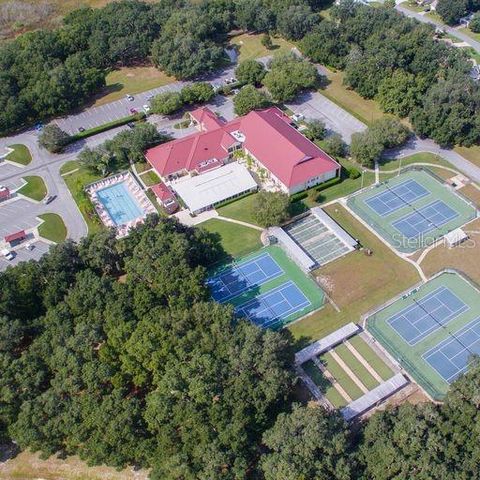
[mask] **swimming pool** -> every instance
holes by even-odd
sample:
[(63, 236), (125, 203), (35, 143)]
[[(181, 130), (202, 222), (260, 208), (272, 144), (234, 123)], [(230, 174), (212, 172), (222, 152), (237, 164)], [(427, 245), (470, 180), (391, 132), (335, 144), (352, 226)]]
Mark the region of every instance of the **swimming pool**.
[(96, 194), (98, 199), (107, 211), (115, 225), (119, 226), (143, 216), (145, 212), (140, 206), (129, 190), (125, 182), (121, 182), (97, 191)]

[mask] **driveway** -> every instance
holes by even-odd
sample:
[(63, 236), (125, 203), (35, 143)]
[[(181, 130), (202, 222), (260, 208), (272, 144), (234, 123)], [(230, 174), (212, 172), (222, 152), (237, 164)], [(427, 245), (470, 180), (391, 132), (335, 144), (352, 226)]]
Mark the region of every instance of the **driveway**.
[(303, 114), (306, 120), (316, 119), (323, 120), (329, 130), (339, 133), (346, 143), (350, 143), (352, 134), (356, 132), (360, 132), (366, 129), (366, 125), (361, 122), (352, 115), (318, 92), (308, 92), (300, 96), (293, 102), (285, 104), (289, 108), (296, 113)]

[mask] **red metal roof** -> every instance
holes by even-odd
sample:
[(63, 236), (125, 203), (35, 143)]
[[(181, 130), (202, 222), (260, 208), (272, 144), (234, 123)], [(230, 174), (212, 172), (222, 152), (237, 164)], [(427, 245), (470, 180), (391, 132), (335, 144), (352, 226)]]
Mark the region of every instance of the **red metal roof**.
[(10, 243), (16, 240), (18, 240), (22, 239), (26, 237), (26, 234), (24, 230), (22, 230), (15, 233), (5, 236), (4, 240), (6, 241), (4, 242)]
[(201, 107), (189, 113), (195, 121), (197, 121), (201, 131), (209, 131), (218, 128), (222, 127), (225, 123), (213, 112), (207, 107)]
[(167, 186), (162, 182), (159, 183), (151, 187), (151, 189), (156, 196), (163, 202), (170, 200), (175, 200), (174, 196)]
[[(290, 119), (279, 109), (275, 107), (264, 110), (251, 112), (228, 123), (218, 122), (203, 122), (204, 131), (187, 136), (150, 149), (146, 152), (146, 158), (162, 177), (184, 170), (191, 171), (202, 171), (221, 165), (228, 155), (228, 149), (238, 141), (231, 134), (238, 129), (245, 137), (244, 147), (287, 187), (291, 188), (312, 178), (340, 168), (339, 164), (290, 125)], [(210, 118), (216, 115), (206, 107), (192, 112), (200, 118)]]

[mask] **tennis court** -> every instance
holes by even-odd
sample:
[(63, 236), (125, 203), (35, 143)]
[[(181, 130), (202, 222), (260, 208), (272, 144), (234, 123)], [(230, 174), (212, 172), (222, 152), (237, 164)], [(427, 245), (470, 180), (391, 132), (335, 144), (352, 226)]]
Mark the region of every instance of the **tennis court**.
[(408, 238), (414, 238), (431, 231), (442, 226), (459, 215), (458, 213), (440, 200), (434, 202), (413, 212), (398, 220), (392, 224), (398, 231)]
[(410, 345), (414, 345), (431, 333), (437, 330), (470, 308), (464, 303), (449, 289), (443, 286), (419, 299), (413, 299), (413, 304), (387, 320), (394, 330)]
[(353, 247), (349, 245), (338, 236), (335, 231), (323, 222), (314, 213), (284, 227), (284, 229), (291, 238), (319, 265), (323, 265), (352, 251)]
[(275, 323), (284, 319), (295, 312), (310, 306), (310, 302), (302, 292), (293, 282), (289, 281), (272, 290), (265, 294), (260, 295), (253, 300), (247, 302), (239, 306), (236, 310), (238, 316), (247, 318), (255, 323), (264, 327), (268, 327), (272, 322)]
[(359, 216), (380, 236), (401, 252), (410, 253), (431, 244), (451, 231), (469, 222), (477, 217), (477, 210), (472, 204), (427, 170), (409, 170), (394, 178), (368, 188), (348, 198), (347, 205), (353, 212)]
[(211, 274), (207, 284), (210, 288), (213, 299), (220, 303), (228, 303), (233, 306), (237, 317), (249, 319), (253, 322), (265, 328), (277, 329), (322, 307), (324, 302), (324, 293), (311, 278), (304, 273), (285, 253), (279, 246), (268, 246), (248, 256), (222, 266)]
[(446, 382), (451, 383), (461, 374), (467, 370), (469, 361), (472, 355), (480, 355), (480, 318), (477, 318), (456, 333), (450, 338), (443, 341), (424, 354), (423, 357), (438, 373)]
[(259, 286), (285, 273), (270, 254), (266, 253), (240, 264), (235, 263), (224, 272), (215, 277), (209, 279), (207, 283), (210, 288), (214, 301), (223, 302), (234, 297), (251, 288)]
[(416, 181), (409, 179), (391, 188), (387, 187), (387, 190), (376, 195), (366, 201), (367, 205), (375, 211), (379, 216), (386, 216), (405, 206), (405, 204), (411, 203), (429, 194), (430, 192)]
[(471, 281), (455, 272), (447, 271), (441, 273), (426, 283), (397, 299), (367, 318), (367, 328), (383, 346), (404, 368), (434, 399), (441, 400), (447, 392), (451, 382), (467, 369), (470, 356), (475, 353), (480, 354), (480, 292)]

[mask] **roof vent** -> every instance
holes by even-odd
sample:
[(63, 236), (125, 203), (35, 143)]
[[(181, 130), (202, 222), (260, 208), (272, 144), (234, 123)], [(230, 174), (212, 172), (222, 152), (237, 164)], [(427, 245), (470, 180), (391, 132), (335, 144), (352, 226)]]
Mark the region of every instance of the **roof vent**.
[(237, 130), (232, 132), (231, 133), (231, 134), (237, 141), (242, 143), (245, 142), (246, 138), (244, 134), (241, 131)]

